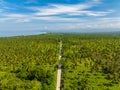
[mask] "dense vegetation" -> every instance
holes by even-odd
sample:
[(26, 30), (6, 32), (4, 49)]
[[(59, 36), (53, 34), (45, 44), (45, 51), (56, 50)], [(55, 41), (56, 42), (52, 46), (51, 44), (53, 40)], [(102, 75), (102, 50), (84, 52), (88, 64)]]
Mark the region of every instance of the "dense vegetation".
[(56, 82), (56, 74), (58, 62), (59, 49), (59, 45), (57, 36), (55, 35), (53, 35), (49, 34), (51, 35), (26, 36), (16, 37), (0, 38), (0, 90), (48, 90), (49, 87), (49, 90), (55, 90)]
[(57, 67), (59, 62), (59, 42), (61, 39), (63, 43), (62, 54), (62, 71), (61, 90), (120, 90), (120, 35), (108, 34), (55, 34), (42, 34), (44, 35), (28, 36), (12, 37), (0, 38), (0, 90), (55, 90), (56, 84)]
[(79, 35), (75, 34), (77, 35), (64, 35), (63, 38), (63, 57), (62, 61), (63, 65), (62, 71), (62, 81), (61, 86), (62, 90), (120, 90), (120, 37), (119, 35), (105, 34), (107, 35), (100, 34), (102, 35), (96, 34), (89, 34), (91, 35), (85, 34)]

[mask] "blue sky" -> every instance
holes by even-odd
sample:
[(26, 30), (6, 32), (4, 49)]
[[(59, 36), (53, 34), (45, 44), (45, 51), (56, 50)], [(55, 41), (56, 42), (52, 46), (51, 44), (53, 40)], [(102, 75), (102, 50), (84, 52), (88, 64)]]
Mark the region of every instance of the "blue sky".
[(119, 31), (120, 29), (120, 0), (0, 0), (0, 32), (5, 31), (21, 31), (23, 32), (27, 30), (28, 31), (34, 31), (38, 30), (47, 31), (53, 31), (58, 32), (62, 31), (66, 32), (70, 31), (71, 32), (80, 32), (105, 31)]

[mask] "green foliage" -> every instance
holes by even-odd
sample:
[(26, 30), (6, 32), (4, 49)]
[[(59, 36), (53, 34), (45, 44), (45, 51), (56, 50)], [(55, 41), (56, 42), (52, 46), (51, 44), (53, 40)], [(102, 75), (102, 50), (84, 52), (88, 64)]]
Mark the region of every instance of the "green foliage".
[(0, 90), (48, 90), (48, 88), (51, 90), (55, 90), (56, 82), (56, 72), (57, 68), (56, 65), (58, 64), (59, 48), (58, 39), (59, 41), (59, 35), (57, 39), (56, 37), (58, 36), (53, 34), (48, 34), (46, 35), (30, 36), (12, 37), (0, 38)]
[(55, 90), (56, 82), (57, 68), (59, 61), (59, 42), (61, 39), (63, 43), (62, 52), (62, 61), (59, 63), (62, 63), (62, 71), (61, 90), (120, 90), (120, 40), (120, 36), (118, 35), (106, 34), (42, 34), (44, 35), (28, 36), (12, 37), (0, 38), (0, 90)]
[(62, 65), (63, 63), (61, 89), (64, 90), (119, 90), (120, 88), (120, 82), (119, 84), (120, 78), (120, 37), (119, 35), (105, 34), (106, 35), (100, 34), (65, 34), (67, 35), (63, 35), (63, 54)]

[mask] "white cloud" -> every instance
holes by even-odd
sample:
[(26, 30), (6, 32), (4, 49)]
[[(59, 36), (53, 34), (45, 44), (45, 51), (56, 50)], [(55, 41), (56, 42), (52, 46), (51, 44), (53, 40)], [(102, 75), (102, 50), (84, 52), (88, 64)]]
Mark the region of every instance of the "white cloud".
[[(64, 30), (73, 29), (86, 29), (103, 28), (120, 28), (120, 17), (114, 18), (101, 18), (98, 16), (104, 16), (104, 17), (116, 11), (111, 10), (101, 11), (93, 11), (88, 9), (92, 8), (97, 5), (101, 3), (100, 0), (92, 0), (92, 2), (83, 3), (79, 4), (72, 5), (54, 4), (49, 4), (48, 6), (40, 7), (32, 7), (26, 8), (34, 12), (30, 14), (26, 13), (7, 13), (3, 13), (3, 7), (1, 10), (0, 8), (0, 22), (10, 22), (10, 23), (14, 22), (19, 24), (20, 23), (26, 22), (29, 23), (33, 21), (39, 21), (39, 25), (34, 25), (36, 24), (26, 26), (26, 28), (31, 29), (40, 29), (53, 30), (60, 29)], [(50, 24), (48, 25), (44, 24), (43, 26), (41, 25), (40, 25), (43, 21), (48, 22), (57, 22), (58, 24), (55, 23), (55, 25)], [(89, 18), (92, 17), (95, 19), (93, 20), (92, 20), (81, 18), (75, 17), (78, 16), (88, 16)], [(3, 6), (4, 6), (4, 8), (8, 8), (7, 7), (3, 1), (0, 5)], [(28, 3), (30, 3), (35, 0), (32, 0)], [(67, 17), (62, 16), (60, 15), (64, 15)], [(2, 1), (4, 0), (0, 0), (0, 2)], [(63, 24), (60, 23), (63, 22)], [(22, 26), (25, 27), (25, 25)], [(73, 16), (72, 18), (70, 17)], [(65, 18), (68, 17), (70, 18)], [(19, 28), (21, 29), (20, 26)]]
[[(86, 11), (86, 9), (88, 9), (94, 6), (96, 4), (94, 3), (84, 3), (86, 4), (82, 4), (70, 5), (65, 5), (55, 4), (51, 4), (46, 7), (30, 7), (31, 10), (38, 11), (34, 14), (38, 16), (53, 15), (57, 15), (61, 14), (72, 15), (74, 14), (74, 16), (76, 12), (77, 15), (84, 12), (85, 14), (89, 14), (88, 13), (92, 15), (93, 14), (95, 14), (91, 12), (93, 11)], [(99, 15), (100, 14), (96, 15), (99, 16)]]
[(63, 14), (71, 13), (77, 11), (88, 8), (91, 6), (89, 5), (83, 5), (85, 4), (81, 5), (83, 4), (73, 5), (64, 5), (54, 4), (50, 4), (49, 6), (41, 8), (42, 7), (33, 7), (32, 10), (38, 11), (34, 14), (37, 15), (41, 15), (39, 16), (46, 15), (50, 15)]
[(86, 11), (86, 13), (85, 14), (89, 16), (105, 16), (111, 13), (113, 13), (113, 11)]
[(0, 18), (0, 22), (4, 22), (8, 20), (11, 20), (11, 18)]
[(113, 11), (76, 11), (78, 12), (68, 13), (68, 15), (73, 16), (85, 16), (83, 15), (90, 16), (95, 16), (96, 17), (101, 16), (105, 16), (111, 13), (113, 13)]
[(108, 22), (120, 22), (120, 17), (110, 17), (108, 18), (99, 18), (99, 20), (107, 23)]
[(31, 15), (19, 14), (7, 14), (9, 15), (6, 14), (2, 16), (6, 16), (3, 18), (4, 17), (0, 18), (0, 22), (4, 21), (17, 22), (28, 22), (37, 21), (35, 20), (40, 21), (44, 21), (57, 22), (77, 22), (79, 19), (79, 22), (86, 21), (79, 18), (67, 18), (55, 16), (38, 16), (40, 17), (30, 14)]
[(12, 13), (10, 14), (2, 14), (2, 16), (4, 17), (0, 18), (0, 22), (4, 21), (5, 23), (5, 21), (16, 22), (29, 22), (31, 20), (27, 17), (31, 17), (30, 16), (23, 14), (16, 14)]
[(43, 16), (58, 15), (62, 15), (60, 14), (68, 16), (70, 15), (71, 16), (94, 16), (92, 17), (96, 16), (94, 17), (98, 16), (97, 17), (101, 16), (105, 16), (109, 14), (114, 12), (113, 10), (99, 11), (93, 11), (88, 9), (92, 8), (97, 5), (101, 3), (100, 2), (99, 0), (93, 0), (92, 2), (83, 3), (79, 4), (71, 5), (66, 4), (68, 5), (64, 4), (49, 4), (48, 6), (40, 7), (29, 7), (28, 9), (35, 11), (34, 15), (39, 16)]
[(27, 17), (27, 15), (21, 14), (5, 14), (4, 16), (16, 18), (23, 18)]
[[(98, 0), (92, 0), (92, 2), (88, 2), (84, 3), (71, 5), (66, 4), (62, 5), (64, 4), (50, 4), (47, 6), (36, 7), (32, 7), (26, 8), (32, 10), (33, 12), (34, 10), (34, 12), (30, 14), (16, 13), (5, 13), (0, 15), (1, 16), (4, 18), (0, 20), (4, 21), (3, 20), (7, 21), (10, 20), (14, 22), (14, 21), (17, 22), (28, 22), (36, 20), (54, 21), (75, 21), (73, 22), (85, 21), (75, 17), (73, 18), (66, 18), (59, 15), (65, 15), (66, 17), (71, 16), (94, 16), (92, 17), (101, 16), (106, 16), (108, 14), (112, 13), (112, 11), (90, 11), (89, 9), (95, 6), (96, 5), (97, 5), (101, 2)], [(27, 2), (37, 2), (37, 0), (27, 0)], [(2, 0), (0, 0), (2, 3), (2, 5), (6, 6), (6, 3)]]

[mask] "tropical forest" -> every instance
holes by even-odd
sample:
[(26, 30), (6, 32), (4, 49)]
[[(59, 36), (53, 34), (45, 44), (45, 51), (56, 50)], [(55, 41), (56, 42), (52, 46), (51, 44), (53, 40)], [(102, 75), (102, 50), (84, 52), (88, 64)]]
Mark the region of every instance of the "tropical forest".
[[(99, 33), (101, 34), (94, 33), (89, 34), (83, 33), (79, 34), (75, 33), (48, 33), (46, 34), (23, 36), (1, 37), (0, 40), (0, 90), (57, 90), (56, 88), (57, 78), (57, 74), (58, 70), (61, 70), (60, 89), (61, 90), (120, 90), (120, 35), (115, 33)], [(61, 47), (60, 43), (61, 41), (62, 45)], [(59, 59), (59, 58), (61, 54), (61, 59)], [(60, 63), (61, 67), (58, 67)]]

